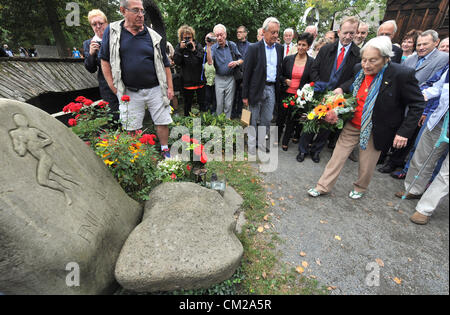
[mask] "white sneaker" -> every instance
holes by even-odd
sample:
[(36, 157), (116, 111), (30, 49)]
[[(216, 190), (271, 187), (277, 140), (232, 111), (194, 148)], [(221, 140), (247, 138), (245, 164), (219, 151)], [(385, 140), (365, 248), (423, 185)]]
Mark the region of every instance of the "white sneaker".
[(308, 189), (308, 194), (313, 197), (314, 197), (314, 198), (319, 196), (322, 194), (314, 188), (313, 188), (309, 190)]

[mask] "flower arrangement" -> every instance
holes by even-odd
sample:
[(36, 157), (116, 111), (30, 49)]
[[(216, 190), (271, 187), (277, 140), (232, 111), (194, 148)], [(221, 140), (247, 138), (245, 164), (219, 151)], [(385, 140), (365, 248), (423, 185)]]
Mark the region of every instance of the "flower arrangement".
[(162, 182), (168, 182), (179, 181), (183, 179), (186, 175), (186, 171), (190, 171), (190, 167), (178, 157), (171, 158), (165, 159), (157, 163), (158, 177)]
[(306, 84), (301, 88), (303, 89), (298, 89), (296, 94), (291, 96), (290, 96), (284, 100), (283, 101), (283, 107), (285, 108), (289, 108), (289, 106), (296, 106), (296, 108), (301, 110), (305, 108), (305, 104), (306, 105), (314, 100), (314, 82), (310, 82), (312, 83)]
[(68, 104), (63, 108), (63, 112), (72, 114), (73, 118), (68, 119), (69, 126), (72, 127), (73, 132), (81, 138), (85, 140), (92, 141), (97, 136), (98, 130), (107, 125), (112, 119), (109, 108), (109, 103), (102, 101), (95, 103), (93, 101), (82, 96), (78, 96), (75, 101)]
[(149, 192), (158, 181), (158, 172), (157, 167), (160, 156), (155, 147), (155, 135), (143, 134), (139, 132), (132, 133), (116, 131), (114, 132), (105, 132), (98, 137), (94, 146), (95, 153), (102, 159), (104, 164), (108, 167), (123, 189), (133, 198), (137, 200), (147, 200)]
[(312, 109), (308, 113), (305, 118), (303, 116), (300, 122), (304, 124), (303, 131), (310, 133), (318, 133), (320, 128), (323, 128), (331, 130), (342, 129), (345, 121), (353, 117), (356, 106), (356, 101), (354, 97), (350, 95), (336, 95), (332, 92), (328, 92), (323, 95), (322, 100)]

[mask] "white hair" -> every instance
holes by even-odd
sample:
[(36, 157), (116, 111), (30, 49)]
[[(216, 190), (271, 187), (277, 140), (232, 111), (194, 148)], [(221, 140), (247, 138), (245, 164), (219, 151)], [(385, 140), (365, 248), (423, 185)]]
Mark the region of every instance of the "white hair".
[(398, 29), (397, 24), (395, 20), (390, 20), (383, 22), (379, 27), (377, 31), (378, 34), (379, 29), (384, 25), (388, 24), (392, 24), (394, 27), (394, 33), (396, 33)]
[(360, 51), (361, 56), (362, 56), (364, 52), (368, 47), (372, 47), (373, 48), (378, 49), (382, 57), (386, 57), (390, 58), (394, 56), (395, 55), (392, 49), (392, 43), (389, 37), (385, 36), (380, 36), (373, 38), (366, 43)]
[(424, 37), (430, 35), (432, 36), (433, 42), (437, 42), (439, 39), (439, 34), (434, 30), (433, 30), (430, 29), (425, 31), (420, 34), (419, 33), (419, 37)]
[(266, 19), (263, 24), (262, 28), (266, 31), (267, 31), (270, 23), (275, 23), (279, 25), (280, 25), (280, 24), (279, 20), (274, 17), (270, 17)]
[(292, 28), (289, 28), (285, 29), (283, 34), (287, 34), (285, 33), (290, 32), (293, 36), (294, 34), (294, 30)]
[(222, 28), (226, 34), (227, 32), (226, 27), (222, 24), (216, 24), (218, 25), (214, 26), (213, 31), (215, 33), (217, 29)]
[(445, 42), (449, 42), (449, 37), (444, 38), (441, 42), (440, 41), (439, 47)]
[(313, 25), (310, 25), (306, 27), (305, 30), (305, 32), (308, 32), (306, 30), (309, 29), (314, 29), (316, 33), (318, 33), (318, 29), (317, 26)]

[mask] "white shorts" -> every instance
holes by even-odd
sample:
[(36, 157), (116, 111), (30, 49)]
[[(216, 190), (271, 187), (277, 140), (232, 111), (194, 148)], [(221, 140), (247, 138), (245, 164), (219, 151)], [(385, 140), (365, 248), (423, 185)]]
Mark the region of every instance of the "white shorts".
[(127, 105), (121, 101), (122, 95), (118, 95), (120, 103), (119, 107), (121, 124), (125, 130), (137, 130), (142, 128), (145, 115), (145, 107), (147, 106), (153, 122), (156, 126), (163, 126), (171, 124), (173, 121), (170, 112), (170, 106), (164, 107), (160, 86), (149, 89), (142, 89), (137, 92), (133, 92), (127, 89), (124, 94), (130, 96), (130, 100)]

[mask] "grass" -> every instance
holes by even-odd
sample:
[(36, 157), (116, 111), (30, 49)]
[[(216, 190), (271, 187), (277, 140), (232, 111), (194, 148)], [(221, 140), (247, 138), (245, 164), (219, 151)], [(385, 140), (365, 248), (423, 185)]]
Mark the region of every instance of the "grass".
[(281, 253), (276, 251), (276, 245), (283, 242), (277, 234), (267, 229), (262, 233), (258, 232), (258, 227), (270, 224), (270, 219), (266, 222), (269, 207), (269, 203), (266, 197), (266, 193), (262, 185), (262, 181), (257, 172), (248, 162), (211, 162), (207, 164), (210, 171), (226, 175), (228, 183), (245, 199), (241, 210), (245, 212), (247, 223), (238, 237), (243, 245), (244, 249), (244, 255), (239, 273), (242, 273), (242, 280), (237, 285), (236, 294), (277, 295), (281, 294), (285, 295), (304, 294), (310, 295), (323, 294), (328, 294), (327, 289), (319, 284), (316, 280), (305, 277), (297, 273), (294, 268), (288, 266), (280, 261)]

